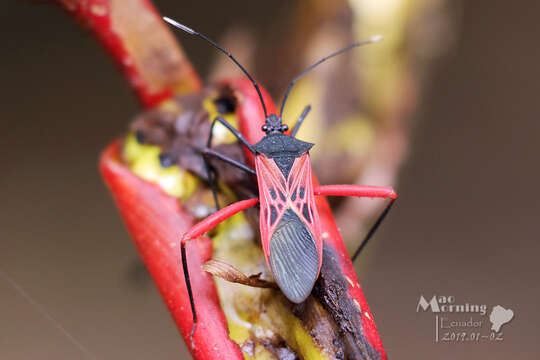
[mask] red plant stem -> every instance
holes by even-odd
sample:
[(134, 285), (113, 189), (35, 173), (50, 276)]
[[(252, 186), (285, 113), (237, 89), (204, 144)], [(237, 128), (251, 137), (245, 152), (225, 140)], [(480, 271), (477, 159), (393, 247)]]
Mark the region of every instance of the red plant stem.
[[(146, 182), (135, 175), (122, 161), (120, 143), (115, 141), (103, 153), (100, 162), (100, 171), (119, 209), (128, 230), (139, 251), (175, 322), (195, 359), (210, 359), (223, 358), (240, 360), (244, 358), (238, 345), (229, 338), (227, 323), (219, 302), (215, 285), (211, 276), (202, 271), (191, 271), (190, 276), (197, 307), (198, 321), (197, 330), (193, 336), (194, 349), (190, 344), (190, 335), (192, 324), (192, 315), (180, 259), (180, 239), (195, 223), (193, 217), (185, 211), (177, 199), (166, 194), (156, 185)], [(260, 128), (250, 128), (248, 119), (263, 117), (258, 96), (250, 83), (241, 81), (223, 81), (222, 86), (231, 85), (240, 101), (238, 113), (242, 123), (249, 129), (260, 132)], [(204, 237), (188, 242), (187, 246), (189, 269), (199, 269), (212, 255), (212, 244), (208, 238)], [(271, 112), (275, 107), (265, 91), (262, 92)], [(242, 84), (241, 88), (235, 84)]]
[[(192, 315), (180, 259), (180, 236), (194, 225), (194, 219), (182, 207), (176, 198), (167, 195), (156, 185), (147, 182), (134, 175), (128, 167), (122, 163), (120, 156), (120, 142), (114, 142), (103, 153), (100, 163), (101, 173), (113, 196), (131, 236), (160, 293), (185, 341), (189, 347), (192, 322)], [(189, 348), (195, 358), (207, 360), (221, 358), (243, 360), (241, 349), (228, 337), (227, 322), (220, 306), (213, 278), (202, 271), (191, 271), (191, 282), (196, 301), (196, 305), (199, 319), (198, 326), (193, 338), (195, 348)], [(199, 269), (212, 255), (212, 243), (207, 237), (201, 237), (186, 244), (189, 254), (188, 261), (190, 269)]]
[[(387, 357), (372, 314), (355, 272), (352, 262), (338, 228), (328, 201), (324, 196), (317, 196), (316, 201), (320, 219), (322, 232), (327, 234), (324, 240), (325, 243), (332, 247), (339, 256), (339, 261), (341, 265), (341, 272), (347, 278), (349, 295), (357, 305), (362, 325), (363, 334), (371, 345), (377, 352), (382, 360), (388, 359)], [(318, 181), (314, 178), (314, 186), (318, 187)]]
[(140, 101), (143, 107), (150, 108), (169, 98), (174, 94), (189, 93), (198, 90), (201, 86), (200, 80), (183, 51), (149, 0), (58, 0), (68, 12), (90, 29), (121, 69)]

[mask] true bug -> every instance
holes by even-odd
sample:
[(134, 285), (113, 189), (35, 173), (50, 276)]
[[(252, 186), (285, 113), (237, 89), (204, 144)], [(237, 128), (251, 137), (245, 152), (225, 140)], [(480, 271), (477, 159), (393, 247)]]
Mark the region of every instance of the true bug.
[[(261, 129), (266, 135), (256, 144), (249, 143), (242, 134), (221, 117), (216, 117), (213, 122), (206, 148), (202, 150), (203, 155), (215, 157), (256, 176), (259, 189), (259, 197), (236, 202), (216, 212), (200, 222), (182, 236), (181, 243), (182, 264), (193, 315), (192, 336), (195, 329), (197, 319), (186, 258), (185, 243), (202, 235), (233, 215), (241, 211), (260, 203), (260, 221), (261, 241), (267, 263), (280, 289), (289, 300), (295, 303), (301, 303), (309, 296), (320, 272), (322, 261), (322, 237), (319, 225), (319, 219), (314, 196), (351, 196), (377, 198), (390, 198), (389, 203), (369, 231), (361, 244), (352, 257), (353, 261), (367, 243), (389, 211), (397, 196), (392, 188), (370, 186), (344, 185), (313, 186), (309, 153), (313, 144), (296, 139), (295, 136), (311, 108), (308, 104), (289, 135), (284, 134), (289, 130), (287, 125), (282, 123), (282, 115), (289, 93), (298, 79), (323, 62), (353, 48), (379, 41), (380, 36), (350, 45), (323, 58), (306, 69), (290, 83), (281, 105), (280, 114), (268, 114), (262, 94), (256, 82), (240, 63), (227, 51), (204, 35), (165, 16), (165, 21), (182, 30), (205, 40), (228, 56), (244, 73), (251, 81), (258, 94), (265, 116), (265, 123)], [(233, 133), (244, 146), (255, 156), (255, 169), (225, 156), (211, 149), (212, 129), (218, 121)], [(209, 174), (208, 179), (213, 183), (213, 177)]]

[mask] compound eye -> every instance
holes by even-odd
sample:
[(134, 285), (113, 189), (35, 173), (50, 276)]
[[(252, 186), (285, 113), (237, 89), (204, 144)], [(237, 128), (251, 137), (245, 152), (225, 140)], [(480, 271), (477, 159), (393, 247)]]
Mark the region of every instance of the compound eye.
[(262, 125), (261, 130), (265, 132), (269, 131), (268, 130), (268, 126), (269, 125), (266, 124)]
[(282, 126), (281, 124), (281, 131), (284, 132), (288, 131), (289, 128), (287, 124), (283, 124)]

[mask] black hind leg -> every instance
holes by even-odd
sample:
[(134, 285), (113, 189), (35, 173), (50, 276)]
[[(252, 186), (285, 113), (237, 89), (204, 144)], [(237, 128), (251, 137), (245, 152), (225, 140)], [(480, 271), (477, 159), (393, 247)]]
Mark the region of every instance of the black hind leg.
[(255, 171), (251, 168), (237, 161), (219, 153), (211, 149), (213, 137), (213, 130), (216, 123), (219, 122), (224, 126), (245, 146), (253, 153), (256, 153), (252, 146), (242, 134), (225, 120), (222, 117), (218, 116), (213, 121), (211, 125), (206, 148), (202, 150), (203, 158), (208, 181), (210, 185), (216, 207), (216, 211), (220, 209), (217, 193), (217, 172), (213, 166), (208, 162), (207, 156), (211, 156), (219, 159), (251, 174), (255, 174)]
[(216, 123), (217, 122), (219, 122), (229, 130), (237, 139), (253, 153), (255, 153), (255, 151), (251, 143), (249, 143), (247, 139), (243, 136), (241, 132), (236, 129), (223, 118), (219, 116), (213, 120), (210, 130), (210, 132), (209, 137), (207, 143), (207, 147), (209, 148), (213, 147), (211, 145), (213, 137), (213, 130)]
[(203, 155), (203, 160), (205, 168), (207, 175), (207, 180), (210, 186), (217, 211), (220, 209), (217, 192), (217, 182), (218, 174), (216, 169), (210, 164), (206, 158), (207, 157)]
[(186, 253), (185, 245), (182, 241), (181, 246), (181, 258), (184, 275), (185, 281), (186, 286), (189, 298), (191, 308), (192, 312), (192, 318), (193, 322), (191, 331), (190, 335), (190, 339), (191, 347), (195, 348), (193, 337), (196, 328), (197, 322), (197, 315), (195, 307), (193, 295), (190, 278), (189, 273), (187, 260)]
[(378, 228), (389, 212), (391, 208), (395, 201), (395, 199), (391, 199), (390, 201), (383, 211), (379, 216), (375, 223), (372, 226), (365, 237), (351, 258), (352, 262), (354, 262), (364, 248), (372, 237)]

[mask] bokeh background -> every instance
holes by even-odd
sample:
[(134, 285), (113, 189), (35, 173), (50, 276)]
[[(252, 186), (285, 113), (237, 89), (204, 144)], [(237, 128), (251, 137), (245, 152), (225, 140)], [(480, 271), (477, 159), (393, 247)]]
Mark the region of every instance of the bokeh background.
[[(454, 15), (453, 44), (431, 65), (417, 109), (412, 113), (415, 125), (408, 159), (398, 178), (399, 202), (377, 236), (377, 246), (367, 248), (359, 276), (389, 357), (393, 359), (532, 359), (538, 357), (539, 291), (538, 286), (539, 263), (540, 205), (536, 187), (540, 179), (538, 162), (540, 125), (539, 76), (540, 3), (531, 0), (512, 3), (501, 1), (463, 1)], [(123, 133), (140, 107), (120, 74), (92, 37), (61, 10), (45, 1), (10, 1), (1, 13), (2, 119), (0, 189), (0, 355), (2, 359), (168, 359), (189, 358), (180, 337), (144, 267), (97, 172), (97, 155), (111, 139)], [(415, 312), (421, 295), (453, 295), (460, 302), (500, 305), (514, 310), (515, 318), (504, 327), (504, 340), (496, 343), (434, 343), (434, 314)], [(286, 1), (256, 2), (168, 1), (155, 2), (162, 12), (187, 19), (215, 39), (229, 26), (241, 22), (248, 28), (263, 28), (290, 6)], [(208, 74), (215, 54), (202, 42), (182, 42), (200, 74)]]

